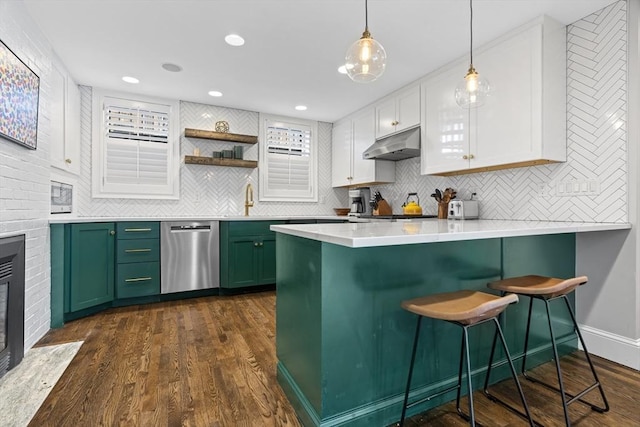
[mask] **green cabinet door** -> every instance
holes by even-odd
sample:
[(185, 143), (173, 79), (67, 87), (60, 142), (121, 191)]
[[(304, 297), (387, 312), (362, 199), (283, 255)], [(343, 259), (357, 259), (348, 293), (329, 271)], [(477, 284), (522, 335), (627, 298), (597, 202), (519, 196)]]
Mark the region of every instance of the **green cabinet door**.
[(114, 249), (115, 231), (113, 223), (90, 223), (86, 224), (71, 224), (70, 255), (69, 307), (71, 312), (81, 310), (112, 301), (114, 296), (114, 274), (115, 264)]
[(263, 285), (276, 283), (276, 247), (275, 234), (268, 237), (263, 237), (259, 246), (258, 269), (258, 284)]
[(224, 287), (235, 288), (256, 285), (258, 280), (258, 273), (257, 269), (258, 261), (258, 242), (254, 236), (241, 236), (239, 237), (230, 237), (228, 241), (228, 249), (229, 253), (227, 270), (228, 278)]

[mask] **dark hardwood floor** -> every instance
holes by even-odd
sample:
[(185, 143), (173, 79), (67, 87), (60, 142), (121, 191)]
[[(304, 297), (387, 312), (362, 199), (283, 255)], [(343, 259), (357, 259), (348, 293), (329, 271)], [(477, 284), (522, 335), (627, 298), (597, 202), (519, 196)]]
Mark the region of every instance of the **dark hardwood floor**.
[[(294, 412), (276, 381), (275, 332), (275, 291), (235, 296), (209, 297), (111, 309), (99, 314), (67, 323), (63, 328), (51, 331), (39, 341), (39, 346), (84, 340), (84, 344), (31, 422), (29, 426), (210, 426), (214, 427), (241, 426), (298, 426)], [(573, 426), (639, 426), (640, 372), (594, 357), (611, 406), (611, 412), (600, 414), (579, 403), (570, 405)], [(536, 420), (547, 426), (564, 426), (562, 411), (558, 396), (538, 385), (522, 381)], [(527, 424), (520, 418), (475, 392), (477, 421), (486, 426), (519, 426)], [(407, 421), (408, 426), (463, 426), (469, 425), (456, 415), (455, 405), (450, 403)], [(574, 390), (586, 375), (580, 352), (563, 358), (567, 387)], [(556, 378), (552, 364), (546, 364), (536, 370), (538, 375), (551, 382)], [(510, 381), (496, 386), (496, 394), (512, 399), (515, 394)], [(597, 394), (592, 392), (587, 397), (597, 399)]]

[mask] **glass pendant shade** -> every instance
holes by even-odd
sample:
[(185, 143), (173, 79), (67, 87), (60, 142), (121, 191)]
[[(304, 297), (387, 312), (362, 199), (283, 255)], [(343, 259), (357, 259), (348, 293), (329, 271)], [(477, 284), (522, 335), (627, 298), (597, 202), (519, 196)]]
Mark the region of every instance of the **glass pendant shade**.
[(467, 108), (479, 107), (485, 103), (492, 87), (487, 79), (481, 77), (471, 64), (469, 69), (466, 75), (462, 81), (460, 81), (455, 90), (455, 98), (456, 102), (460, 107)]
[(353, 81), (363, 83), (372, 82), (381, 76), (384, 72), (386, 64), (386, 52), (382, 45), (371, 37), (370, 34), (366, 28), (361, 38), (351, 45), (346, 54), (345, 59), (345, 66), (347, 74)]

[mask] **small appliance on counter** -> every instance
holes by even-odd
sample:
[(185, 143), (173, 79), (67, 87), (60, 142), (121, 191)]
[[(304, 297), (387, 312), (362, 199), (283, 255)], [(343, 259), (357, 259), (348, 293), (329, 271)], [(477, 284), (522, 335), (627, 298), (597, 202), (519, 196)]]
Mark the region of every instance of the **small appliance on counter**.
[(419, 198), (417, 193), (409, 193), (405, 202), (402, 206), (404, 215), (413, 215), (422, 216), (422, 209), (419, 203)]
[(478, 219), (479, 215), (479, 206), (478, 201), (474, 200), (450, 200), (448, 207), (448, 218), (456, 220), (459, 219)]
[(369, 203), (370, 197), (370, 187), (360, 187), (362, 188), (351, 189), (348, 191), (349, 199), (349, 203), (350, 209), (349, 216), (372, 215), (372, 208)]

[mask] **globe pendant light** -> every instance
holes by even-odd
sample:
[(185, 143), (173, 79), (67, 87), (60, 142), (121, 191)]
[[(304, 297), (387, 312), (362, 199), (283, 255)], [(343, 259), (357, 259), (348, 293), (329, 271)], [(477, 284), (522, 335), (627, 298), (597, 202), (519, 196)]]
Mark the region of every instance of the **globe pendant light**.
[(489, 82), (484, 78), (482, 78), (473, 66), (473, 13), (472, 0), (470, 0), (470, 63), (468, 71), (463, 81), (458, 84), (455, 90), (455, 98), (458, 105), (464, 108), (472, 108), (480, 106), (484, 104), (488, 96), (491, 89)]
[(372, 82), (381, 76), (384, 72), (386, 64), (386, 54), (385, 50), (381, 44), (372, 38), (371, 34), (368, 29), (368, 0), (365, 0), (365, 29), (361, 38), (351, 45), (346, 54), (345, 61), (345, 67), (348, 75), (354, 82), (365, 83)]

